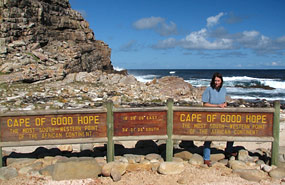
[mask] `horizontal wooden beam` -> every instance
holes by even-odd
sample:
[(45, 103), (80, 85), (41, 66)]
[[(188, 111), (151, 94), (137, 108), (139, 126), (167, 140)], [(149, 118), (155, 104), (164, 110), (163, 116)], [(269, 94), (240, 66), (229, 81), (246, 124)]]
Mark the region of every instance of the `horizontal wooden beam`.
[(107, 138), (103, 137), (105, 138), (88, 138), (70, 139), (65, 139), (49, 140), (45, 140), (29, 141), (5, 142), (0, 142), (0, 147), (4, 147), (23, 146), (32, 146), (49, 145), (55, 145), (72, 144), (77, 144), (94, 143), (107, 143)]
[(104, 108), (99, 108), (97, 109), (84, 109), (66, 110), (44, 110), (26, 111), (16, 111), (4, 112), (0, 112), (0, 117), (11, 116), (26, 116), (43, 115), (48, 115), (53, 114), (51, 115), (64, 114), (74, 114), (91, 113), (104, 113), (108, 111)]
[(145, 112), (160, 111), (167, 111), (167, 107), (142, 107), (138, 108), (115, 108), (114, 107), (113, 112)]
[(160, 140), (158, 139), (162, 140), (166, 140), (168, 138), (167, 135), (151, 135), (147, 136), (114, 136), (113, 139), (115, 141), (129, 141), (136, 140), (134, 141), (139, 140)]
[(273, 142), (274, 140), (274, 138), (272, 137), (251, 137), (237, 136), (231, 137), (233, 136), (196, 136), (178, 135), (173, 135), (172, 139), (179, 140), (185, 140), (202, 141), (232, 141), (257, 142)]
[(173, 111), (193, 111), (193, 112), (197, 111), (206, 112), (236, 112), (236, 113), (240, 112), (244, 112), (261, 113), (274, 113), (275, 111), (275, 109), (273, 108), (242, 108), (238, 107), (238, 108), (229, 107), (225, 108), (207, 107), (191, 107), (173, 106)]

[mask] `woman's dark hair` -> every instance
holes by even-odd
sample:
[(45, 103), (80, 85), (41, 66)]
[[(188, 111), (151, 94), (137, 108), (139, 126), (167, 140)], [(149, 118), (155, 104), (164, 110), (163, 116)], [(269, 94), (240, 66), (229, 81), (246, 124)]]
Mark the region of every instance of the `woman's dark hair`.
[(222, 74), (221, 74), (217, 72), (215, 73), (214, 73), (210, 84), (213, 89), (217, 88), (215, 86), (215, 78), (217, 77), (221, 79), (221, 84), (219, 88), (218, 87), (217, 91), (220, 91), (221, 87), (222, 89), (223, 83), (223, 79)]

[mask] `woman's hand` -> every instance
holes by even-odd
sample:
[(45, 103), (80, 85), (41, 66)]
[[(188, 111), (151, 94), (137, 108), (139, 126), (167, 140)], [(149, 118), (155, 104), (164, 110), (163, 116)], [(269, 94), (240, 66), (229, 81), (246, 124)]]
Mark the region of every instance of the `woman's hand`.
[(217, 105), (219, 106), (217, 107), (223, 108), (227, 106), (227, 105), (226, 101), (225, 103)]
[(210, 107), (216, 107), (225, 108), (227, 105), (227, 103), (225, 102), (221, 104), (213, 104), (207, 103), (203, 103), (203, 106)]

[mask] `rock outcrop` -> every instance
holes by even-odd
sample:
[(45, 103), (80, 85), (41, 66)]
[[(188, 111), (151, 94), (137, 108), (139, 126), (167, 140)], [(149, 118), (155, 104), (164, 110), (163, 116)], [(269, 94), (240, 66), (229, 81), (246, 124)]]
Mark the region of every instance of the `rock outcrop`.
[(64, 78), (67, 74), (80, 72), (84, 71), (89, 72), (99, 70), (110, 72), (115, 72), (110, 60), (111, 50), (103, 41), (96, 40), (93, 31), (89, 28), (89, 24), (84, 19), (80, 13), (72, 9), (68, 0), (0, 0), (0, 72), (12, 75), (11, 81), (33, 82), (51, 79), (59, 80)]

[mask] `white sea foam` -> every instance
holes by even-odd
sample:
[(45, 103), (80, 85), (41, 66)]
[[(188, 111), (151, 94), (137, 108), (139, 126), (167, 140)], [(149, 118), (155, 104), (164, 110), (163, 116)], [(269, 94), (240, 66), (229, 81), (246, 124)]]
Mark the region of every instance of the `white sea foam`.
[(122, 71), (126, 69), (118, 67), (117, 67), (114, 67), (114, 70), (118, 71)]
[(230, 86), (234, 86), (237, 83), (247, 83), (252, 82), (251, 85), (253, 85), (258, 82), (263, 85), (278, 89), (285, 89), (285, 82), (278, 79), (272, 79), (260, 78), (256, 78), (245, 76), (237, 76), (233, 77), (224, 77), (224, 80), (226, 84), (230, 84)]
[(265, 85), (278, 89), (280, 88), (281, 89), (285, 89), (285, 82), (283, 81), (284, 82), (281, 81), (271, 80), (267, 80), (263, 82)]
[(144, 83), (152, 81), (153, 79), (159, 77), (158, 75), (141, 75), (139, 76), (135, 75), (135, 78), (139, 81)]
[(233, 95), (229, 97), (231, 97), (231, 99), (239, 99), (252, 100), (261, 99), (259, 100), (265, 99), (269, 101), (273, 101), (280, 100), (278, 101), (283, 101), (285, 100), (281, 97), (267, 97), (257, 96), (259, 97), (247, 96), (242, 95), (238, 96)]
[[(263, 78), (244, 76), (236, 76), (230, 77), (224, 76), (224, 85), (227, 89), (227, 94), (233, 99), (245, 99), (250, 100), (261, 99), (265, 99), (271, 101), (276, 100), (285, 101), (285, 81), (280, 79), (267, 78)], [(163, 76), (168, 74), (181, 75), (181, 73), (173, 70), (169, 70), (164, 74), (159, 71), (156, 74), (155, 70), (148, 74), (134, 74), (135, 77), (140, 81), (145, 83), (150, 81), (155, 78), (159, 78)], [(184, 77), (184, 80), (189, 83), (194, 87), (209, 86), (212, 79), (207, 77), (206, 78), (199, 74), (195, 77), (191, 77), (187, 79), (183, 76), (183, 72), (181, 77)], [(270, 89), (256, 88), (256, 86), (269, 86), (275, 89)], [(200, 75), (202, 78), (197, 77)]]

